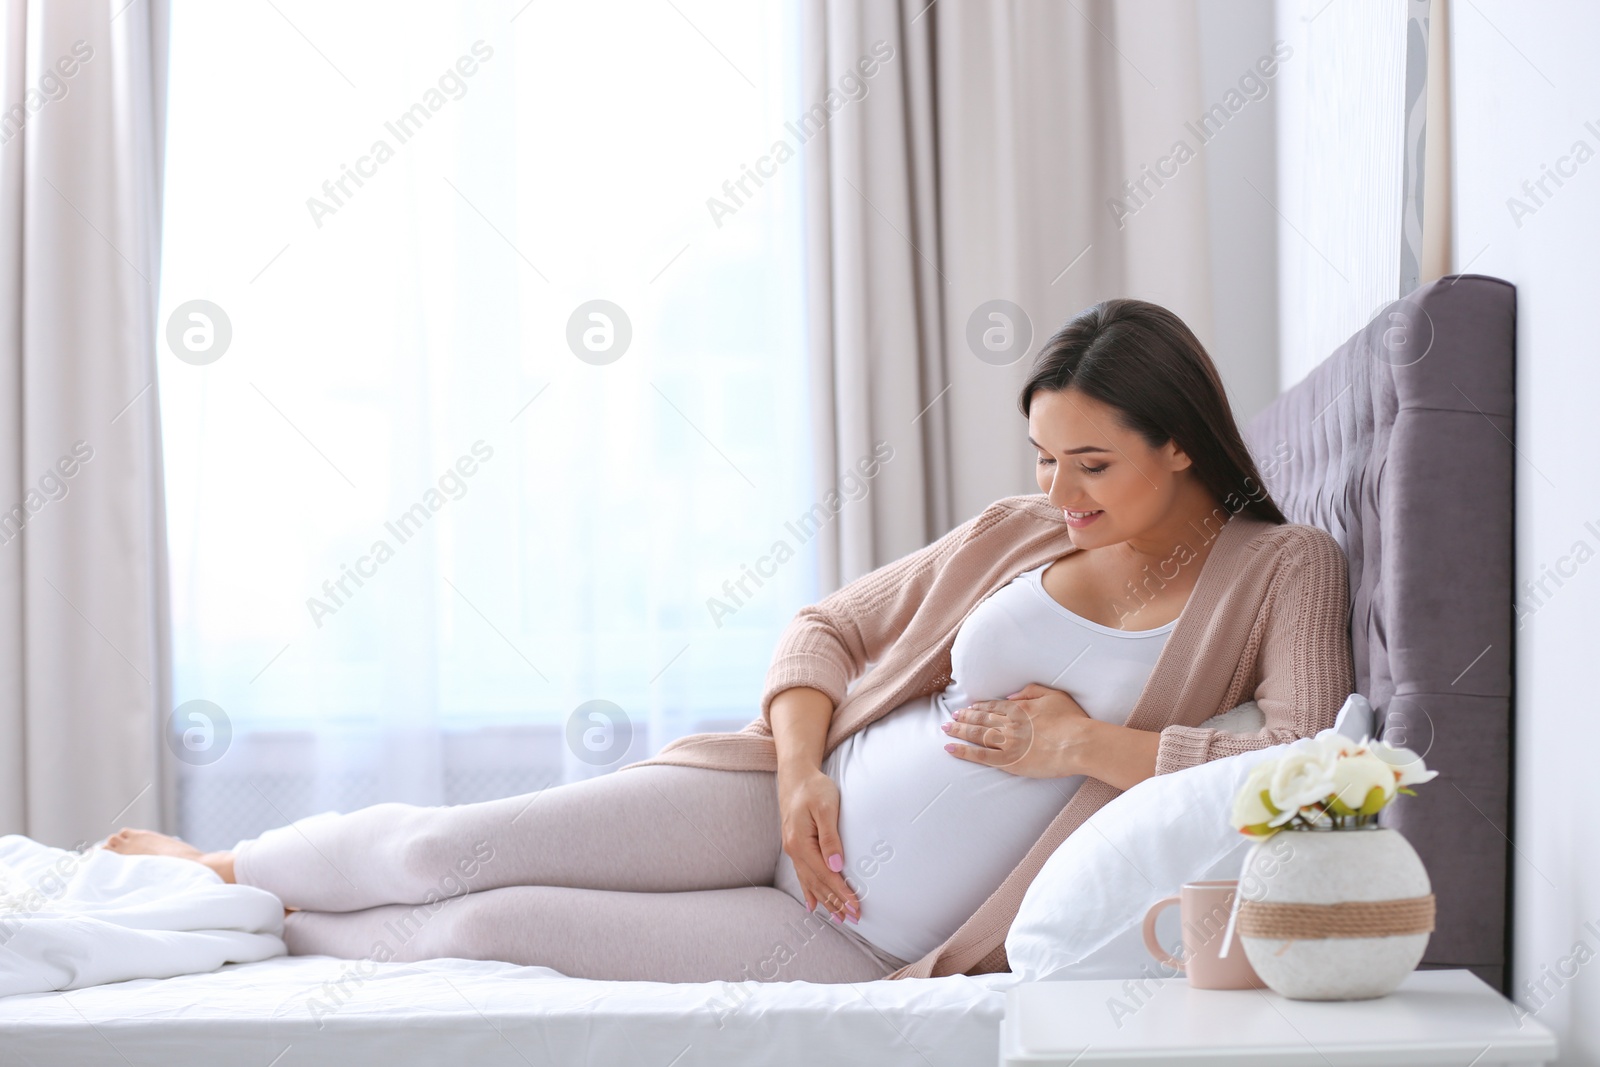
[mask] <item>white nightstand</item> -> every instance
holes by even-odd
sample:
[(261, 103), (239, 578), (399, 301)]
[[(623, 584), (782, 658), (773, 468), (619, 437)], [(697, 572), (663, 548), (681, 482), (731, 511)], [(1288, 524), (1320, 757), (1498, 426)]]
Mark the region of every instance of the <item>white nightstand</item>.
[(1414, 971), (1397, 989), (1384, 997), (1357, 1001), (1310, 1001), (1289, 999), (1269, 991), (1192, 989), (1183, 978), (1039, 982), (1009, 989), (1000, 1040), (1001, 1067), (1167, 1067), (1236, 1067), (1253, 1064), (1276, 1067), (1517, 1067), (1547, 1064), (1557, 1056), (1556, 1036), (1545, 1026), (1528, 1016), (1467, 969)]

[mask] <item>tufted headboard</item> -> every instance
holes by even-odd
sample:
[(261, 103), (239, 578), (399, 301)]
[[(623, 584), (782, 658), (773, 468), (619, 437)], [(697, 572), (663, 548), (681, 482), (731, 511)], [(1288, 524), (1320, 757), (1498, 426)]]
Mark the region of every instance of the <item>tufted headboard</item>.
[(1465, 967), (1508, 996), (1512, 739), (1514, 388), (1515, 288), (1500, 279), (1458, 274), (1429, 283), (1390, 305), (1246, 425), (1243, 433), (1271, 493), (1290, 521), (1317, 525), (1333, 534), (1349, 560), (1355, 686), (1373, 705), (1380, 738), (1416, 750), (1439, 776), (1390, 804), (1378, 822), (1402, 831), (1426, 864), (1436, 901), (1436, 920), (1421, 967)]

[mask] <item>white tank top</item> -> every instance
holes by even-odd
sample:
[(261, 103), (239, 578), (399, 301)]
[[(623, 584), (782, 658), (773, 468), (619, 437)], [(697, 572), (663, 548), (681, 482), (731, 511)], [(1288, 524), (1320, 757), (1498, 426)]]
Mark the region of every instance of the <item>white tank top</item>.
[[(918, 959), (947, 939), (1003, 881), (1083, 783), (1083, 775), (1038, 780), (975, 763), (943, 751), (952, 740), (940, 727), (973, 700), (1000, 699), (1032, 682), (1069, 692), (1092, 719), (1124, 724), (1177, 620), (1148, 631), (1123, 631), (1085, 619), (1056, 602), (1041, 585), (1047, 563), (1023, 573), (978, 605), (959, 629), (952, 648), (952, 682), (943, 692), (905, 702), (844, 741), (824, 760), (823, 769), (840, 787), (840, 828), (847, 879), (861, 898), (861, 919), (850, 932), (904, 962)], [(774, 884), (804, 901), (787, 854), (781, 854)]]

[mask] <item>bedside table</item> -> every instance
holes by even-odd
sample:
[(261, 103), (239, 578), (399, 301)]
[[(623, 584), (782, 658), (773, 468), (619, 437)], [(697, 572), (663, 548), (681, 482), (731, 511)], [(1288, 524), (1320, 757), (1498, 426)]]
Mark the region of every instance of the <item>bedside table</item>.
[(1528, 1067), (1550, 1063), (1558, 1053), (1554, 1033), (1526, 1015), (1467, 969), (1414, 971), (1399, 987), (1384, 997), (1353, 1001), (1297, 1001), (1266, 990), (1193, 990), (1183, 978), (1041, 982), (1019, 985), (1008, 991), (1000, 1039), (1000, 1067), (1237, 1067), (1254, 1064), (1264, 1067)]

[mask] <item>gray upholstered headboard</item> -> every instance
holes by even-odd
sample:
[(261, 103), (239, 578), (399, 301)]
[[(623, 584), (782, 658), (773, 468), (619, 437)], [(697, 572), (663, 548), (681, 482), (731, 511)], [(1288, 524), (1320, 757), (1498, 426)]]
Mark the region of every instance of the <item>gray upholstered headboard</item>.
[(1508, 996), (1512, 727), (1514, 392), (1515, 290), (1508, 282), (1475, 274), (1440, 278), (1392, 304), (1247, 424), (1243, 432), (1274, 497), (1291, 522), (1319, 525), (1337, 538), (1349, 562), (1356, 689), (1372, 702), (1382, 738), (1418, 751), (1439, 776), (1390, 805), (1378, 820), (1403, 832), (1427, 866), (1436, 900), (1436, 924), (1421, 967), (1466, 967)]

